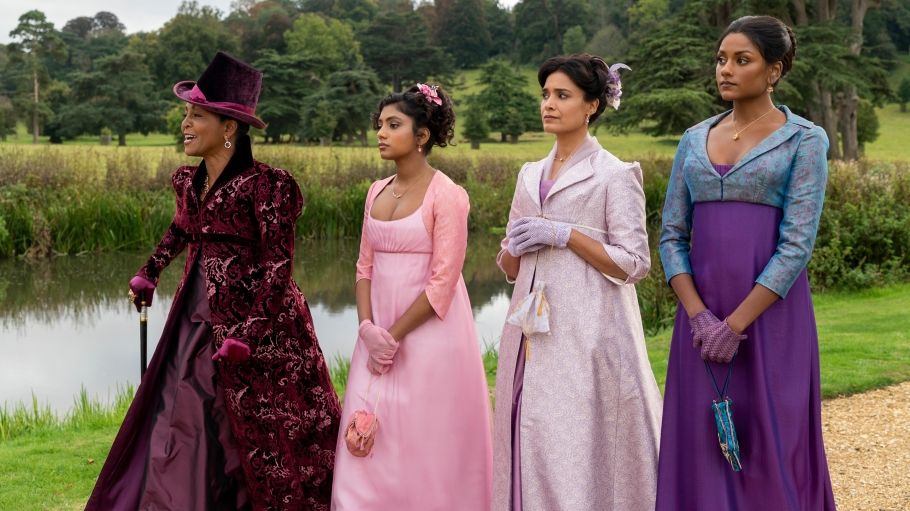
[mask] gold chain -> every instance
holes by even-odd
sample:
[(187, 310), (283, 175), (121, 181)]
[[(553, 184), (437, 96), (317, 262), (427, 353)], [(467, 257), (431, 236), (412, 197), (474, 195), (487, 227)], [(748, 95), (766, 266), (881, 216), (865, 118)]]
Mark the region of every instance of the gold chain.
[(732, 125), (735, 133), (733, 137), (732, 137), (734, 141), (738, 140), (739, 134), (747, 129), (756, 122), (773, 111), (776, 107), (772, 105), (772, 108), (764, 114), (753, 121), (741, 130), (737, 131), (736, 129), (735, 122), (736, 115), (735, 110), (733, 114)]
[(414, 182), (405, 189), (405, 191), (400, 194), (396, 194), (395, 191), (397, 188), (398, 177), (396, 176), (391, 193), (396, 199), (400, 199), (410, 188), (420, 180), (427, 171), (433, 169), (430, 167), (424, 171), (416, 178)]

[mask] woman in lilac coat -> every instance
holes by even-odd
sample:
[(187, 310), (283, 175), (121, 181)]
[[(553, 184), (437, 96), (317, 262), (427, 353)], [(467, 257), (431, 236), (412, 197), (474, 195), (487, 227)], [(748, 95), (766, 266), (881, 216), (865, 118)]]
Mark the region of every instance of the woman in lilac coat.
[[(674, 162), (663, 215), (660, 251), (667, 279), (680, 299), (673, 335), (666, 383), (658, 479), (657, 506), (658, 511), (695, 510), (835, 511), (822, 437), (818, 341), (806, 266), (811, 255), (825, 195), (828, 140), (823, 130), (785, 108), (772, 105), (771, 93), (792, 65), (797, 43), (791, 30), (776, 18), (747, 16), (732, 23), (717, 43), (716, 81), (724, 99), (733, 102), (733, 109), (690, 128), (680, 142)], [(739, 444), (739, 471), (722, 454), (712, 404), (723, 393), (728, 373), (732, 416)], [(716, 390), (707, 368), (718, 382)]]

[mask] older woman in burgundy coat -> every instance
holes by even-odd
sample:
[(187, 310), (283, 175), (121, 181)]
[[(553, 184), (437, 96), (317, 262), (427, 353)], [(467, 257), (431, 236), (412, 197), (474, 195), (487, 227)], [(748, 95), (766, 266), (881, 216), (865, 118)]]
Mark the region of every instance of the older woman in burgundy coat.
[(183, 249), (189, 249), (184, 273), (159, 344), (97, 482), (86, 510), (216, 510), (238, 509), (273, 510), (328, 510), (340, 409), (315, 332), (306, 300), (292, 279), (295, 222), (304, 207), (299, 187), (288, 173), (253, 160), (248, 131), (250, 125), (263, 127), (254, 114), (262, 76), (256, 69), (220, 52), (197, 82), (179, 82), (174, 92), (188, 104), (183, 127), (187, 155), (204, 156), (201, 165), (181, 167), (173, 176), (176, 199), (176, 217), (151, 258), (130, 283), (131, 293), (146, 292), (149, 302), (161, 272)]

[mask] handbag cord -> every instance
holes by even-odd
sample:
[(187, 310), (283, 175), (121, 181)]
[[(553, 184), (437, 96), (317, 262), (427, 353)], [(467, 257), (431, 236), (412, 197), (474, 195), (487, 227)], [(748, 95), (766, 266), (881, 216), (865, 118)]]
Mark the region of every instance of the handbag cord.
[(717, 384), (713, 373), (707, 360), (703, 360), (705, 366), (715, 390), (718, 394), (719, 398), (722, 400), (724, 399), (728, 391), (732, 374), (733, 367), (735, 360), (736, 354), (734, 353), (730, 363), (730, 367), (727, 375), (723, 390), (723, 392), (720, 391)]
[[(378, 390), (376, 402), (374, 406), (374, 415), (378, 414), (378, 405), (381, 394), (383, 373), (380, 375), (379, 384), (379, 390)], [(369, 394), (374, 376), (371, 372), (366, 394), (365, 394), (363, 402), (363, 406), (364, 412), (366, 409), (366, 401)]]

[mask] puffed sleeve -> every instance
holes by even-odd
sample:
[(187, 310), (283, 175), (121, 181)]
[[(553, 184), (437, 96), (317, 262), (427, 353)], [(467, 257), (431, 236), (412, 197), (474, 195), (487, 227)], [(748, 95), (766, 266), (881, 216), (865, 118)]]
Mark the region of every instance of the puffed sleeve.
[(828, 139), (826, 133), (819, 127), (814, 127), (801, 140), (794, 158), (786, 190), (783, 206), (783, 217), (780, 227), (780, 236), (775, 253), (756, 282), (784, 298), (791, 287), (810, 259), (813, 250), (824, 201), (828, 171), (827, 160)]
[(265, 172), (256, 185), (254, 213), (259, 227), (262, 273), (262, 281), (252, 303), (252, 307), (246, 319), (228, 336), (238, 338), (247, 343), (262, 337), (268, 332), (282, 304), (285, 294), (290, 287), (292, 279), (296, 221), (302, 212), (303, 204), (303, 197), (295, 181), (288, 173), (275, 169), (271, 172)]
[(183, 195), (184, 191), (185, 180), (190, 178), (190, 172), (185, 167), (180, 169), (172, 176), (172, 184), (176, 193), (175, 204), (175, 217), (153, 253), (146, 263), (136, 275), (144, 278), (152, 282), (157, 286), (161, 272), (169, 265), (172, 260), (184, 250), (188, 243), (185, 230), (179, 227), (176, 220), (180, 209), (180, 204), (184, 199)]
[[(508, 235), (514, 222), (520, 218), (521, 218), (521, 214), (517, 206), (518, 196), (522, 181), (522, 175), (530, 163), (526, 163), (522, 167), (518, 175), (509, 214), (509, 217), (506, 228), (506, 235), (501, 242), (501, 249), (498, 254), (496, 260), (497, 264), (500, 268), (505, 273), (502, 267), (502, 258), (507, 249), (510, 239)], [(506, 277), (507, 282), (511, 284), (516, 283), (507, 276)]]
[(643, 188), (642, 172), (638, 163), (626, 164), (619, 174), (609, 185), (605, 211), (605, 220), (610, 244), (603, 243), (605, 251), (615, 264), (629, 276), (624, 281), (604, 274), (611, 282), (620, 285), (628, 283), (633, 284), (647, 276), (651, 265), (646, 226), (645, 198)]
[(432, 237), (433, 241), (432, 269), (430, 278), (425, 289), (428, 300), (439, 318), (444, 320), (456, 291), (456, 287), (460, 279), (466, 254), (468, 230), (467, 222), (470, 207), (467, 192), (461, 187), (454, 184), (436, 194), (433, 208), (434, 222)]
[(364, 214), (359, 256), (356, 266), (356, 277), (355, 284), (363, 279), (372, 280), (372, 274), (374, 250), (369, 240), (366, 227), (373, 195), (378, 182), (374, 182), (371, 186), (368, 192), (364, 207)]
[(685, 180), (684, 165), (686, 159), (689, 141), (689, 131), (680, 140), (674, 160), (662, 215), (662, 227), (659, 246), (661, 259), (667, 283), (677, 275), (685, 273), (692, 274), (689, 258), (691, 228), (692, 224), (693, 203), (689, 188)]

